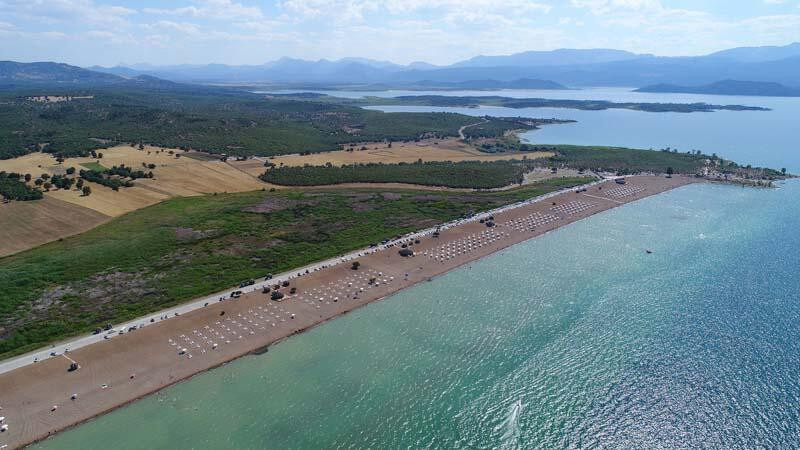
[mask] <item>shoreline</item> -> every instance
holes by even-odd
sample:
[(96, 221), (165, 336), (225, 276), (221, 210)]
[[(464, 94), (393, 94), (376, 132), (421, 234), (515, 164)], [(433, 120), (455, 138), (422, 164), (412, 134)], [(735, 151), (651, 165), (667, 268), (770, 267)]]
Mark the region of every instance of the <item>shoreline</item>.
[[(555, 195), (547, 195), (477, 216), (497, 215), (495, 227), (490, 228), (476, 220), (458, 222), (443, 230), (440, 237), (433, 237), (428, 229), (412, 235), (415, 257), (404, 258), (398, 254), (399, 244), (355, 258), (362, 264), (357, 271), (342, 262), (295, 278), (281, 292), (297, 287), (298, 292), (279, 303), (258, 292), (248, 292), (238, 299), (211, 304), (167, 321), (149, 324), (146, 328), (81, 348), (68, 354), (81, 365), (77, 371), (67, 372), (68, 362), (59, 356), (19, 368), (0, 375), (0, 406), (10, 428), (0, 436), (0, 445), (6, 444), (13, 448), (30, 444), (114, 410), (182, 381), (247, 355), (268, 353), (271, 346), (372, 302), (382, 300), (399, 291), (450, 272), (474, 261), (603, 211), (698, 181), (688, 177), (645, 177), (629, 177), (626, 186), (607, 181), (591, 186), (591, 193), (561, 192)], [(206, 341), (203, 345), (194, 343), (194, 339)], [(72, 393), (78, 394), (76, 400), (69, 400)]]

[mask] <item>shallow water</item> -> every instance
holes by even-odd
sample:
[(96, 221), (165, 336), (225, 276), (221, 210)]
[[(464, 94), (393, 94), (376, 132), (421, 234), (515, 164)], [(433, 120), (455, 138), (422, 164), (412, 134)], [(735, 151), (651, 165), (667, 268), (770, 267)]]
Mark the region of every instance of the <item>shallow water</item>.
[(706, 185), (689, 186), (611, 210), (518, 245), (356, 311), (279, 344), (263, 355), (248, 357), (201, 375), (35, 446), (50, 449), (99, 448), (475, 448), (592, 447), (637, 448), (708, 447), (719, 448), (800, 447), (800, 276), (800, 182), (791, 182), (773, 191)]

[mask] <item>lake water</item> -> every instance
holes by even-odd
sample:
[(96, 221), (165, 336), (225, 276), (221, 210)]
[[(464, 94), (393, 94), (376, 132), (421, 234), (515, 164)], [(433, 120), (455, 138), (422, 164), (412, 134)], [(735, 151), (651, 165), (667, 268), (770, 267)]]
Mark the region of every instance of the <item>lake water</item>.
[(279, 344), (263, 355), (247, 357), (175, 386), (35, 446), (47, 449), (105, 448), (124, 449), (228, 448), (566, 448), (797, 448), (800, 444), (800, 235), (800, 182), (787, 182), (780, 189), (762, 190), (728, 186), (694, 185), (619, 207), (521, 244), (356, 311)]
[(792, 171), (800, 172), (800, 140), (796, 135), (796, 124), (800, 119), (800, 98), (695, 95), (686, 94), (637, 93), (625, 88), (594, 88), (582, 90), (557, 91), (504, 90), (496, 91), (389, 91), (371, 92), (349, 91), (318, 91), (335, 96), (357, 98), (365, 96), (390, 97), (404, 95), (428, 95), (473, 96), (496, 95), (519, 98), (537, 98), (616, 101), (622, 102), (689, 103), (734, 104), (767, 107), (772, 111), (719, 111), (711, 113), (656, 113), (614, 109), (602, 111), (587, 111), (558, 108), (534, 108), (516, 109), (492, 107), (468, 108), (451, 108), (404, 106), (385, 106), (370, 108), (387, 111), (445, 111), (482, 116), (553, 118), (577, 120), (577, 123), (549, 126), (522, 135), (529, 142), (546, 144), (607, 145), (649, 149), (676, 148), (682, 151), (701, 150), (708, 154), (714, 153), (741, 163), (780, 168), (785, 167)]

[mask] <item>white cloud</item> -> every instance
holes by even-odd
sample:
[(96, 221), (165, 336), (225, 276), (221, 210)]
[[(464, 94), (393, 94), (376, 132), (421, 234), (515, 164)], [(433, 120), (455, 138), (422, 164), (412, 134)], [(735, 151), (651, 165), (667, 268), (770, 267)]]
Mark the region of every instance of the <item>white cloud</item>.
[(508, 0), (500, 2), (496, 0), (386, 0), (382, 2), (374, 0), (284, 0), (279, 6), (296, 20), (324, 18), (335, 18), (338, 22), (361, 21), (369, 13), (387, 14), (394, 16), (426, 13), (431, 18), (440, 17), (450, 22), (461, 21), (468, 23), (477, 23), (481, 16), (493, 15), (495, 19), (487, 18), (483, 21), (494, 23), (508, 22), (496, 20), (501, 17), (508, 19), (534, 13), (547, 13), (552, 9), (550, 5), (529, 0)]
[(249, 7), (231, 0), (195, 0), (196, 6), (189, 6), (172, 9), (146, 8), (142, 10), (145, 13), (155, 15), (172, 15), (221, 20), (248, 19), (254, 19), (263, 17), (263, 13), (261, 9), (257, 7)]
[(85, 23), (100, 26), (106, 25), (111, 26), (119, 26), (128, 24), (124, 17), (136, 14), (135, 10), (121, 6), (111, 5), (100, 5), (90, 0), (0, 0), (0, 13), (15, 18), (48, 24), (71, 23)]
[(154, 23), (143, 25), (143, 28), (152, 31), (170, 31), (190, 35), (195, 35), (200, 33), (199, 27), (195, 24), (183, 22), (177, 22), (166, 20), (161, 20)]

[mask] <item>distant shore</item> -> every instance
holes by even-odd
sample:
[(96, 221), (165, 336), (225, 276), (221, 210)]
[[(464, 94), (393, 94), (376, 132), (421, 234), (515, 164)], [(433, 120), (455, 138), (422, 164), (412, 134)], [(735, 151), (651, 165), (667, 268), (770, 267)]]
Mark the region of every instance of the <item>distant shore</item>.
[[(272, 293), (251, 292), (238, 298), (215, 303), (182, 315), (150, 324), (134, 332), (130, 332), (0, 375), (0, 410), (10, 428), (0, 436), (0, 444), (14, 448), (29, 444), (122, 406), (177, 382), (253, 352), (263, 353), (270, 345), (359, 307), (503, 249), (605, 210), (697, 181), (688, 177), (635, 176), (627, 178), (625, 185), (609, 181), (582, 189), (578, 188), (496, 211), (493, 216), (483, 215), (453, 225), (436, 235), (431, 231), (358, 258), (359, 266), (354, 271), (350, 262), (328, 266), (293, 279), (279, 290), (284, 296), (282, 303), (270, 300)], [(400, 250), (413, 251), (413, 256), (401, 257)], [(80, 367), (76, 371), (67, 371), (73, 361)]]

